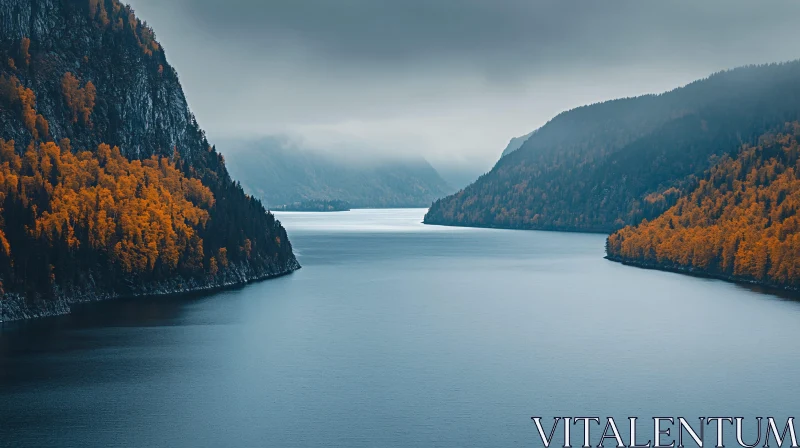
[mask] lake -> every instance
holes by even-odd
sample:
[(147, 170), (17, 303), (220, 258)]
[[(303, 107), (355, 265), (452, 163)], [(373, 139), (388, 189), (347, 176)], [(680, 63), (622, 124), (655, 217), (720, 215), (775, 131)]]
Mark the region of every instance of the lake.
[[(0, 339), (0, 446), (19, 447), (422, 447), (541, 447), (531, 416), (544, 416), (549, 430), (551, 416), (686, 416), (788, 416), (797, 409), (796, 382), (800, 375), (800, 303), (720, 281), (628, 267), (604, 260), (604, 235), (437, 227), (420, 225), (425, 210), (409, 210), (360, 210), (338, 213), (279, 213), (304, 268), (292, 275), (223, 292), (199, 296), (115, 301), (80, 306), (69, 316), (5, 326)], [(581, 445), (579, 427), (575, 427), (573, 445)]]

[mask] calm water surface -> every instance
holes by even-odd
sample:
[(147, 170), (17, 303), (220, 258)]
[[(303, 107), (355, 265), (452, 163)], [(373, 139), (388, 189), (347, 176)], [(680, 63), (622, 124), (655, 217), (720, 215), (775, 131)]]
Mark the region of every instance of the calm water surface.
[(0, 447), (124, 447), (525, 447), (542, 446), (529, 416), (626, 416), (796, 415), (800, 372), (800, 303), (721, 282), (627, 267), (604, 260), (604, 236), (596, 235), (434, 227), (420, 225), (424, 210), (362, 210), (344, 213), (279, 213), (304, 268), (291, 276), (207, 296), (100, 303), (81, 307), (70, 316), (6, 327), (0, 338)]

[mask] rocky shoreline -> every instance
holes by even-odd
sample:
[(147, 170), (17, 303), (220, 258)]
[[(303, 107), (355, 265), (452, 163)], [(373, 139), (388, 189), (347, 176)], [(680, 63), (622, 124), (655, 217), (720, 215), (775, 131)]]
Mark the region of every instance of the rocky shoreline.
[(677, 265), (670, 265), (644, 261), (608, 255), (603, 258), (611, 261), (620, 263), (624, 265), (646, 269), (677, 273), (700, 278), (714, 279), (742, 285), (754, 286), (777, 292), (800, 293), (800, 288), (755, 280), (741, 277), (705, 271), (696, 268)]
[(71, 305), (83, 303), (125, 298), (181, 295), (205, 291), (219, 290), (284, 276), (302, 268), (294, 257), (279, 266), (257, 267), (246, 264), (231, 267), (213, 279), (183, 278), (174, 278), (169, 280), (140, 285), (127, 292), (97, 290), (90, 287), (67, 291), (56, 291), (56, 299), (30, 300), (21, 294), (9, 293), (0, 299), (0, 322), (7, 322), (65, 315), (71, 313)]

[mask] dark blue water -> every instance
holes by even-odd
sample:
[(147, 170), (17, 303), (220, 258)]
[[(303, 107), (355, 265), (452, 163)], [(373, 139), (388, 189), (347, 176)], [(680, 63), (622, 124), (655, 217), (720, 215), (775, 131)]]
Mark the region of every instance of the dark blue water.
[[(603, 235), (428, 227), (420, 224), (424, 209), (281, 215), (304, 268), (290, 276), (208, 296), (99, 303), (79, 308), (71, 316), (7, 327), (0, 338), (0, 446), (19, 447), (118, 446), (165, 447), (541, 447), (531, 416), (710, 416), (794, 416), (800, 375), (800, 303), (721, 282), (623, 266), (603, 260)], [(581, 445), (578, 427), (573, 445)]]

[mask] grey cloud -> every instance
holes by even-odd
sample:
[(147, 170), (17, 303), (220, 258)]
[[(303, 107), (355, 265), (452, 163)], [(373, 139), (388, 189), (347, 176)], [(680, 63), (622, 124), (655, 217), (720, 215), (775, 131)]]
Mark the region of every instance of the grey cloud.
[(800, 16), (800, 2), (793, 0), (758, 1), (748, 0), (401, 0), (393, 1), (371, 0), (132, 0), (137, 12), (153, 25), (185, 87), (191, 105), (209, 135), (295, 133), (320, 143), (328, 139), (340, 146), (374, 147), (376, 152), (417, 152), (433, 162), (479, 165), (487, 169), (511, 137), (526, 134), (562, 110), (604, 99), (666, 90), (721, 69), (747, 64), (781, 61), (800, 57), (796, 18)]
[(320, 63), (391, 67), (411, 63), (437, 64), (458, 62), (491, 68), (500, 63), (507, 72), (544, 66), (546, 62), (579, 63), (616, 63), (634, 60), (662, 58), (723, 57), (728, 53), (741, 51), (743, 44), (767, 53), (786, 44), (773, 39), (794, 27), (800, 10), (800, 1), (758, 2), (750, 0), (657, 1), (641, 0), (580, 1), (488, 0), (416, 0), (394, 1), (366, 0), (294, 0), (290, 1), (218, 0), (175, 0), (184, 14), (223, 40), (235, 40), (242, 50), (260, 52), (307, 51)]

